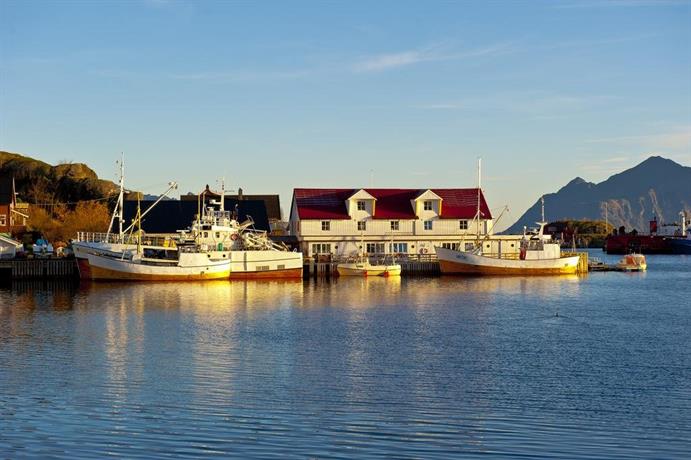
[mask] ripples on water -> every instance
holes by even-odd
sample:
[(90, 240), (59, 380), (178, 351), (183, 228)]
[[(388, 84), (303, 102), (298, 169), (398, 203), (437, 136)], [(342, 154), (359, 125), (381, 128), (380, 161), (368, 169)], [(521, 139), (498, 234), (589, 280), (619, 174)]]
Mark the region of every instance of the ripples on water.
[(71, 284), (17, 283), (0, 289), (0, 458), (43, 457), (61, 458), (119, 456), (131, 458), (220, 456), (276, 458), (451, 458), (493, 455), (553, 458), (686, 458), (691, 448), (691, 351), (691, 257), (650, 257), (648, 274), (596, 273), (586, 277), (500, 278), (340, 279), (334, 282), (212, 282), (200, 284)]

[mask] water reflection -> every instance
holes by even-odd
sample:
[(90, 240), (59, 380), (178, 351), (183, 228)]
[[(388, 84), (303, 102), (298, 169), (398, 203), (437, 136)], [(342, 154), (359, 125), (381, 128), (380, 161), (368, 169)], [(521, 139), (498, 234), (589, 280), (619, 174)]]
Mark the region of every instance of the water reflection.
[[(153, 454), (197, 457), (214, 453), (244, 457), (268, 457), (285, 447), (294, 458), (407, 457), (449, 457), (488, 452), (526, 456), (554, 456), (554, 445), (562, 446), (564, 457), (579, 457), (584, 438), (601, 457), (636, 457), (642, 438), (668, 458), (685, 451), (678, 443), (660, 441), (672, 430), (687, 430), (689, 420), (681, 415), (689, 389), (689, 317), (678, 308), (684, 295), (675, 293), (670, 274), (651, 274), (640, 279), (617, 276), (506, 278), (342, 278), (330, 281), (251, 281), (143, 284), (103, 283), (72, 285), (16, 284), (0, 290), (0, 416), (3, 426), (0, 449), (13, 458), (25, 445), (48, 457), (98, 456), (106, 449), (115, 456), (147, 458)], [(650, 301), (657, 298), (670, 300), (649, 308)], [(686, 271), (678, 279), (690, 279)]]

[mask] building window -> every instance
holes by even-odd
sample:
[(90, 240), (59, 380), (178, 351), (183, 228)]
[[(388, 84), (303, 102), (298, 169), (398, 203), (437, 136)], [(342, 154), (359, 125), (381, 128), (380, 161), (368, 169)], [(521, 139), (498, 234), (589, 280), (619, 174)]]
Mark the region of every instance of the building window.
[(361, 211), (365, 211), (366, 209), (366, 205), (365, 201), (361, 200), (360, 200), (358, 201), (357, 202), (357, 210)]
[(390, 227), (392, 231), (398, 231), (400, 227), (400, 222), (398, 221), (390, 221)]
[(358, 221), (357, 223), (357, 227), (358, 231), (366, 231), (366, 221)]
[(322, 221), (321, 223), (321, 227), (322, 231), (330, 231), (330, 221)]
[(460, 220), (459, 223), (459, 229), (462, 230), (467, 230), (468, 228), (468, 221), (466, 220)]
[(460, 244), (461, 243), (442, 243), (442, 247), (446, 249), (455, 250), (455, 251), (459, 250)]
[(433, 209), (432, 205), (432, 201), (424, 201), (424, 210), (427, 211), (432, 211)]
[(331, 252), (331, 244), (325, 243), (314, 243), (316, 244), (312, 244), (312, 253), (313, 255), (320, 254), (330, 254)]
[(475, 247), (475, 244), (473, 243), (465, 243), (465, 250), (466, 252), (471, 251), (473, 251)]
[(389, 248), (391, 253), (403, 254), (407, 254), (408, 252), (408, 243), (402, 242), (398, 242), (396, 243), (390, 243)]
[(432, 230), (433, 226), (433, 221), (429, 220), (425, 220), (427, 221), (424, 221), (424, 230)]
[(7, 225), (6, 220), (6, 214), (0, 214), (0, 226), (5, 226)]
[(366, 252), (369, 254), (380, 254), (385, 252), (385, 244), (383, 243), (367, 243), (366, 246)]

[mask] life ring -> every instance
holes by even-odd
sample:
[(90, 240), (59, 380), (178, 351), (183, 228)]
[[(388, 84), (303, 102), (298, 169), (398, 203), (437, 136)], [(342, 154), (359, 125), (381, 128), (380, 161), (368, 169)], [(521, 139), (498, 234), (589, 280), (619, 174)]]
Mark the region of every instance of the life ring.
[(236, 241), (238, 239), (238, 235), (239, 234), (235, 233), (231, 235), (231, 240)]

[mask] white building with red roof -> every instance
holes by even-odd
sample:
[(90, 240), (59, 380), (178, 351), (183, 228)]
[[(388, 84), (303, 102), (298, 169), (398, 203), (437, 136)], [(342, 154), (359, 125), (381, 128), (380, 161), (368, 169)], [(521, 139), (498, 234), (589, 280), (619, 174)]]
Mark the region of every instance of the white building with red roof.
[(492, 216), (481, 190), (476, 188), (466, 189), (320, 189), (296, 188), (293, 193), (289, 225), (290, 234), (296, 236), (305, 255), (328, 254), (347, 256), (363, 251), (369, 254), (434, 254), (434, 246), (457, 248), (466, 241), (474, 242), (478, 234), (484, 237), (492, 232)]

